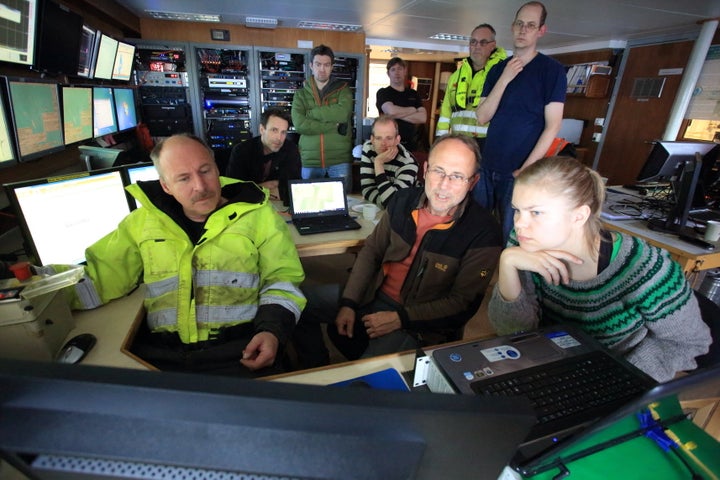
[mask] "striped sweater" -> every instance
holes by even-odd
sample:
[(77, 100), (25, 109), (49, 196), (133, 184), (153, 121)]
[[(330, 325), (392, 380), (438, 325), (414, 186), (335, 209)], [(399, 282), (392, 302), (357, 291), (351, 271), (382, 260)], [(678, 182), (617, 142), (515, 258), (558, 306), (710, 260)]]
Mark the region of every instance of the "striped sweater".
[(394, 159), (384, 164), (385, 174), (375, 175), (374, 160), (377, 155), (373, 148), (372, 142), (368, 140), (363, 144), (360, 169), (360, 184), (363, 197), (370, 202), (374, 203), (380, 207), (385, 208), (392, 195), (399, 189), (415, 186), (418, 170), (418, 166), (412, 154), (402, 145), (398, 145), (398, 153)]
[[(585, 281), (571, 281), (567, 286), (547, 284), (539, 274), (521, 271), (522, 293), (514, 302), (507, 302), (501, 296), (496, 285), (489, 304), (489, 318), (499, 335), (536, 328), (541, 324), (567, 322), (575, 324), (594, 337), (611, 350), (623, 356), (629, 361), (659, 381), (671, 380), (677, 372), (696, 368), (695, 357), (707, 352), (711, 339), (709, 330), (702, 320), (696, 299), (678, 264), (671, 259), (667, 251), (652, 246), (640, 239), (616, 232), (611, 263), (593, 279)], [(511, 247), (514, 242), (514, 235), (510, 241)]]

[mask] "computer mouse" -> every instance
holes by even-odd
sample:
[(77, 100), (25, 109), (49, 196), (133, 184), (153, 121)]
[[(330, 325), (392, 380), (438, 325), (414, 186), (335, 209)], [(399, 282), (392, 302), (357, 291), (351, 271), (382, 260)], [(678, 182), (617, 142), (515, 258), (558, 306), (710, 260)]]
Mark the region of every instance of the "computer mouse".
[(69, 340), (61, 349), (57, 357), (57, 361), (61, 363), (66, 363), (73, 364), (81, 361), (96, 343), (96, 337), (88, 333), (84, 333), (76, 336)]

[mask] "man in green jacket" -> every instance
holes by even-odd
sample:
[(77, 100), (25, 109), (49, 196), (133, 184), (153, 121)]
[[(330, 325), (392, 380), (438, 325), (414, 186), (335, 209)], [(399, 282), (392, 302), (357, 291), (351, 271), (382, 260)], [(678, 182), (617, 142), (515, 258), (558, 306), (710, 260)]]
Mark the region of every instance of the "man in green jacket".
[(294, 94), (291, 112), (293, 124), (300, 136), (299, 145), (302, 163), (302, 178), (344, 177), (347, 192), (351, 189), (352, 133), (353, 96), (347, 83), (336, 79), (331, 76), (335, 57), (332, 49), (324, 45), (319, 45), (310, 52), (312, 77), (306, 81), (304, 87)]
[(486, 76), (490, 69), (496, 64), (507, 57), (505, 50), (495, 44), (495, 30), (490, 24), (480, 24), (472, 31), (469, 43), (469, 57), (464, 59), (461, 65), (449, 78), (436, 129), (436, 135), (440, 136), (450, 133), (465, 135), (475, 138), (482, 149), (482, 145), (487, 133), (487, 124), (483, 125), (478, 124), (476, 116), (474, 112), (480, 100)]
[(133, 348), (134, 353), (162, 370), (198, 371), (249, 376), (275, 373), (279, 352), (291, 334), (305, 304), (304, 296), (298, 287), (304, 278), (304, 273), (287, 226), (268, 201), (269, 192), (255, 184), (220, 177), (211, 149), (200, 139), (187, 133), (165, 138), (150, 154), (161, 180), (132, 184), (126, 189), (143, 205), (127, 216), (116, 229), (86, 250), (86, 277), (74, 289), (73, 308), (94, 308), (130, 292), (141, 282), (146, 284), (145, 305), (147, 327), (138, 332)]

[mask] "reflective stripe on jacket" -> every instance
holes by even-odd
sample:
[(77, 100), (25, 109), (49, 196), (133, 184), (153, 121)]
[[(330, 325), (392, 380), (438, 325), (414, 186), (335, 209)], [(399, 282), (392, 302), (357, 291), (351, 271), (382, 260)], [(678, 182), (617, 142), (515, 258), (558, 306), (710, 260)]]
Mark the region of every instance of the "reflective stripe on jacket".
[(461, 65), (449, 78), (436, 129), (436, 137), (452, 132), (474, 137), (485, 137), (487, 133), (487, 124), (478, 126), (475, 111), (479, 103), (487, 74), (494, 65), (506, 58), (507, 54), (502, 47), (498, 47), (490, 56), (484, 68), (474, 73), (468, 58), (464, 59)]
[[(149, 328), (154, 331), (177, 332), (184, 344), (207, 340), (220, 328), (254, 321), (256, 331), (269, 330), (283, 342), (287, 333), (275, 323), (297, 321), (306, 301), (298, 286), (305, 276), (287, 226), (268, 201), (268, 192), (253, 183), (221, 178), (224, 197), (231, 200), (211, 214), (205, 223), (205, 230), (196, 244), (192, 244), (186, 232), (166, 213), (157, 206), (157, 196), (164, 195), (158, 182), (141, 182), (126, 188), (143, 205), (126, 217), (116, 229), (86, 250), (87, 262), (84, 290), (93, 291), (96, 295), (78, 294), (74, 303), (75, 308), (90, 308), (127, 294), (141, 281), (147, 284), (145, 303)], [(270, 313), (262, 314), (265, 306), (273, 306), (273, 315), (287, 318), (270, 318)]]

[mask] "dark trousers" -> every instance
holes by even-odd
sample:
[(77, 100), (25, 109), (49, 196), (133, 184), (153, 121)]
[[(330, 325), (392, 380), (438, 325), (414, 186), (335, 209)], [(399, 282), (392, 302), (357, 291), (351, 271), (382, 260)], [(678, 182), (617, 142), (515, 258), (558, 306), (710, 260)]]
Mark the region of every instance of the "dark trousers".
[(273, 366), (255, 371), (250, 370), (240, 363), (245, 348), (254, 335), (254, 329), (251, 323), (226, 328), (220, 331), (217, 337), (211, 340), (190, 344), (183, 344), (176, 333), (151, 333), (147, 327), (146, 322), (142, 323), (131, 348), (131, 352), (162, 371), (168, 371), (236, 376), (251, 378), (282, 373), (283, 369), (279, 367), (280, 350)]
[(369, 339), (362, 321), (364, 315), (380, 311), (397, 311), (402, 307), (380, 291), (372, 302), (359, 308), (356, 312), (356, 319), (352, 338), (339, 334), (335, 326), (335, 320), (338, 310), (338, 303), (342, 286), (335, 284), (314, 286), (302, 290), (307, 297), (307, 304), (293, 334), (293, 344), (298, 357), (298, 362), (301, 368), (313, 368), (329, 364), (329, 352), (324, 340), (321, 327), (323, 323), (327, 325), (327, 333), (334, 346), (349, 360), (418, 348), (418, 342), (415, 336), (403, 330), (397, 331), (376, 339)]

